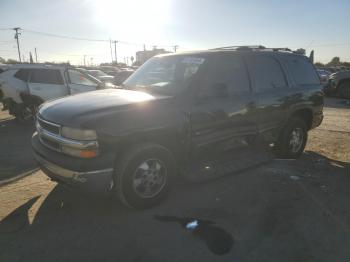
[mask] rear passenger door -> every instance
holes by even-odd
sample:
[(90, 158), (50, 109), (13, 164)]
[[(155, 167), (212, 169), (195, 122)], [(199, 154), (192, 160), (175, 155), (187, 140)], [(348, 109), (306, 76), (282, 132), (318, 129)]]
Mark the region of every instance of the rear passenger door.
[(259, 115), (258, 127), (259, 133), (269, 141), (273, 141), (276, 137), (278, 133), (278, 129), (281, 125), (287, 116), (288, 110), (288, 103), (287, 99), (289, 92), (289, 88), (287, 83), (287, 79), (281, 64), (273, 54), (259, 54), (255, 53), (247, 59), (250, 72), (251, 72), (254, 90), (258, 99), (257, 105), (258, 117)]
[(199, 82), (197, 93), (197, 101), (193, 106), (191, 111), (192, 141), (192, 156), (200, 158), (203, 157), (208, 157), (227, 150), (243, 146), (247, 146), (247, 139), (257, 134), (255, 103), (255, 99), (251, 92), (249, 76), (246, 66), (243, 60), (239, 55), (224, 54), (216, 54), (215, 58), (211, 58), (207, 65), (207, 69)]
[(43, 99), (44, 101), (61, 97), (68, 95), (68, 91), (66, 86), (65, 86), (63, 78), (60, 70), (56, 69), (31, 69), (28, 84), (29, 91), (31, 95), (37, 96)]

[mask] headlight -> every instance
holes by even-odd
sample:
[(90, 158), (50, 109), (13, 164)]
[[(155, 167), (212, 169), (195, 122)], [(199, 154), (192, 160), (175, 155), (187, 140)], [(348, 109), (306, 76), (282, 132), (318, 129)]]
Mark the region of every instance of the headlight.
[(97, 148), (91, 149), (83, 149), (73, 148), (68, 146), (62, 145), (61, 148), (62, 152), (69, 155), (78, 157), (83, 158), (92, 158), (97, 156), (98, 154), (99, 153)]
[(97, 138), (97, 136), (96, 131), (92, 130), (88, 130), (78, 129), (67, 127), (62, 127), (61, 134), (63, 137), (78, 140), (96, 140)]

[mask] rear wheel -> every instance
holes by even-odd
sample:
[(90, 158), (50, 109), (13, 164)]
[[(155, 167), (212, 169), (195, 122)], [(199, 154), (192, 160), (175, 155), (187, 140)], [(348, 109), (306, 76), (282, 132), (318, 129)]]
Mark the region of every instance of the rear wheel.
[(25, 124), (31, 124), (35, 121), (38, 108), (39, 107), (35, 104), (21, 104), (23, 105), (19, 105), (16, 111), (16, 117), (19, 122)]
[(286, 126), (282, 130), (279, 136), (279, 138), (276, 144), (276, 152), (278, 157), (294, 159), (299, 157), (303, 153), (307, 140), (307, 127), (305, 123), (301, 118), (297, 117), (292, 117)]
[(341, 97), (342, 98), (350, 99), (350, 81), (344, 81), (346, 82), (342, 82), (337, 89), (337, 96)]
[(115, 171), (115, 188), (121, 201), (129, 207), (138, 208), (149, 208), (159, 203), (166, 195), (170, 187), (172, 179), (175, 175), (176, 167), (174, 159), (171, 153), (165, 148), (156, 144), (143, 144), (133, 148), (117, 161)]

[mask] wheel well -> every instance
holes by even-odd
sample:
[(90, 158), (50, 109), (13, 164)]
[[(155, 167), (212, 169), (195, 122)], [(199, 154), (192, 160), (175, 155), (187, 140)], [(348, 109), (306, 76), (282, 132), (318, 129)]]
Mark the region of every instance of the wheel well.
[(302, 109), (298, 110), (291, 115), (291, 117), (298, 117), (305, 121), (306, 124), (308, 128), (308, 130), (310, 129), (312, 124), (313, 118), (313, 114), (311, 109)]
[(181, 147), (178, 140), (174, 134), (165, 134), (155, 133), (153, 134), (145, 134), (134, 136), (127, 138), (121, 143), (119, 143), (117, 147), (118, 153), (122, 153), (126, 151), (129, 148), (138, 144), (151, 143), (157, 144), (164, 147), (170, 151), (177, 162), (179, 163), (183, 161), (184, 155), (182, 152)]
[(20, 92), (20, 96), (23, 102), (27, 104), (34, 104), (39, 105), (43, 103), (43, 101), (40, 97), (28, 94), (22, 92), (21, 94)]

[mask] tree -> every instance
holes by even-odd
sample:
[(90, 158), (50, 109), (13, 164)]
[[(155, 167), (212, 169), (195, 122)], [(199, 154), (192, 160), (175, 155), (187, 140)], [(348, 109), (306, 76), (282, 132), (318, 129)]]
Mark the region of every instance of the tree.
[(5, 64), (6, 62), (6, 60), (4, 58), (0, 57), (0, 64)]
[(331, 61), (326, 65), (329, 66), (339, 66), (341, 64), (340, 59), (339, 57), (333, 57)]
[(16, 64), (19, 62), (17, 60), (11, 59), (7, 59), (6, 63), (9, 64)]
[(316, 62), (315, 65), (315, 67), (324, 67), (325, 65), (324, 64), (320, 62)]

